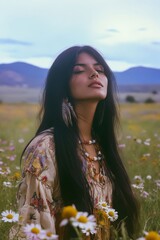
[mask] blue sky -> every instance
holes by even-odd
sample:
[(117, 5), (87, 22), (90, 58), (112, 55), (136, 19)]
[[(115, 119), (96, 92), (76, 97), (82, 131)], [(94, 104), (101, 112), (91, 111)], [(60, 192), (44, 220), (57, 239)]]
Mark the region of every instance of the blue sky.
[(68, 47), (75, 45), (91, 45), (100, 51), (110, 66), (114, 70), (121, 71), (133, 66), (147, 66), (160, 69), (160, 0), (91, 0), (26, 0), (0, 0), (0, 63), (5, 63), (17, 61), (22, 61), (43, 67), (49, 67), (59, 53)]

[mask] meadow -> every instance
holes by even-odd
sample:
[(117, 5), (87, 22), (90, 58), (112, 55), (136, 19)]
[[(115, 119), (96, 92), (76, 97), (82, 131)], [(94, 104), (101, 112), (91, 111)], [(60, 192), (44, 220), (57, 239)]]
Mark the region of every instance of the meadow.
[[(131, 180), (133, 189), (140, 203), (140, 219), (141, 227), (140, 236), (142, 236), (144, 231), (160, 231), (160, 212), (159, 208), (160, 204), (160, 103), (149, 104), (120, 104), (122, 127), (119, 136), (119, 148)], [(38, 104), (23, 104), (0, 104), (0, 214), (5, 210), (11, 209), (17, 212), (16, 196), (17, 186), (21, 176), (20, 161), (20, 156), (23, 149), (26, 144), (33, 135), (38, 124), (37, 115), (39, 108)], [(5, 223), (0, 218), (0, 239), (7, 240), (10, 227), (14, 223)]]

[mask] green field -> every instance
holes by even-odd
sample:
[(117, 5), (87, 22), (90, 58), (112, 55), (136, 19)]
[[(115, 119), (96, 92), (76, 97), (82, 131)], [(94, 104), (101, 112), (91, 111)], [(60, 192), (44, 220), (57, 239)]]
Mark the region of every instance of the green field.
[[(122, 128), (119, 137), (119, 147), (132, 182), (134, 191), (140, 201), (141, 207), (140, 213), (141, 217), (141, 231), (140, 235), (143, 235), (143, 231), (149, 231), (151, 230), (160, 231), (160, 212), (159, 208), (160, 204), (160, 104), (156, 104), (123, 104), (120, 106), (121, 110)], [(0, 212), (11, 209), (17, 211), (16, 198), (16, 193), (20, 170), (20, 155), (27, 142), (33, 135), (38, 123), (36, 118), (39, 107), (38, 105), (30, 104), (1, 104), (0, 107), (0, 183)], [(8, 233), (12, 223), (5, 223), (0, 220), (0, 239), (8, 240)]]

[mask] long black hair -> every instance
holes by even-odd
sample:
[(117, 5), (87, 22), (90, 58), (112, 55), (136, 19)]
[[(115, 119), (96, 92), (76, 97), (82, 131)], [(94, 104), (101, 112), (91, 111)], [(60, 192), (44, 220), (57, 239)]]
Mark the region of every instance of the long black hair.
[(129, 179), (118, 151), (116, 136), (116, 130), (119, 120), (117, 108), (116, 91), (116, 84), (114, 76), (112, 72), (102, 56), (93, 48), (89, 46), (74, 46), (64, 51), (57, 57), (49, 70), (44, 90), (42, 107), (41, 112), (41, 122), (36, 134), (37, 135), (47, 129), (52, 127), (54, 130), (54, 138), (56, 158), (60, 183), (60, 189), (64, 205), (75, 204), (78, 210), (85, 211), (92, 213), (93, 209), (93, 201), (90, 195), (89, 186), (86, 180), (77, 151), (78, 143), (78, 128), (75, 120), (73, 118), (73, 126), (67, 127), (63, 121), (62, 112), (62, 105), (63, 99), (67, 97), (72, 101), (69, 88), (69, 82), (71, 78), (76, 60), (79, 54), (83, 52), (87, 53), (96, 59), (98, 63), (104, 67), (104, 72), (108, 80), (108, 87), (106, 99), (100, 101), (97, 106), (95, 114), (92, 128), (105, 156), (105, 163), (108, 170), (113, 189), (113, 195), (112, 199), (114, 208), (119, 212), (119, 222), (125, 218), (126, 229), (131, 237), (134, 233), (135, 229), (135, 224), (138, 218), (138, 209), (136, 200), (132, 192)]

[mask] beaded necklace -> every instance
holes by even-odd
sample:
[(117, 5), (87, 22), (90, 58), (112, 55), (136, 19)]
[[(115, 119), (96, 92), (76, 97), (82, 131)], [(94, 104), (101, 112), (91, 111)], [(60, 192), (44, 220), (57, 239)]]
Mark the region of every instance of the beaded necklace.
[[(97, 144), (95, 139), (87, 141), (85, 141), (81, 142), (83, 141), (79, 140), (80, 148), (81, 151), (83, 156), (88, 160), (91, 161), (101, 161), (102, 159), (102, 154), (99, 148), (98, 144)], [(91, 145), (91, 144), (95, 145), (96, 154), (98, 155), (94, 156), (90, 156), (90, 155), (86, 150), (84, 146), (85, 145)]]
[[(105, 178), (105, 173), (103, 167), (103, 161), (104, 157), (101, 152), (98, 143), (97, 144), (96, 140), (91, 140), (89, 141), (79, 141), (80, 149), (82, 155), (85, 160), (86, 160), (88, 168), (88, 173), (91, 179), (93, 179), (96, 184), (101, 185), (99, 186), (103, 189), (105, 186), (106, 181)], [(86, 150), (84, 146), (85, 145), (90, 145), (93, 144), (95, 148), (96, 152), (97, 155), (93, 157), (94, 156), (90, 156), (90, 155)], [(96, 174), (95, 162), (98, 161), (100, 169), (98, 174), (97, 172)]]

